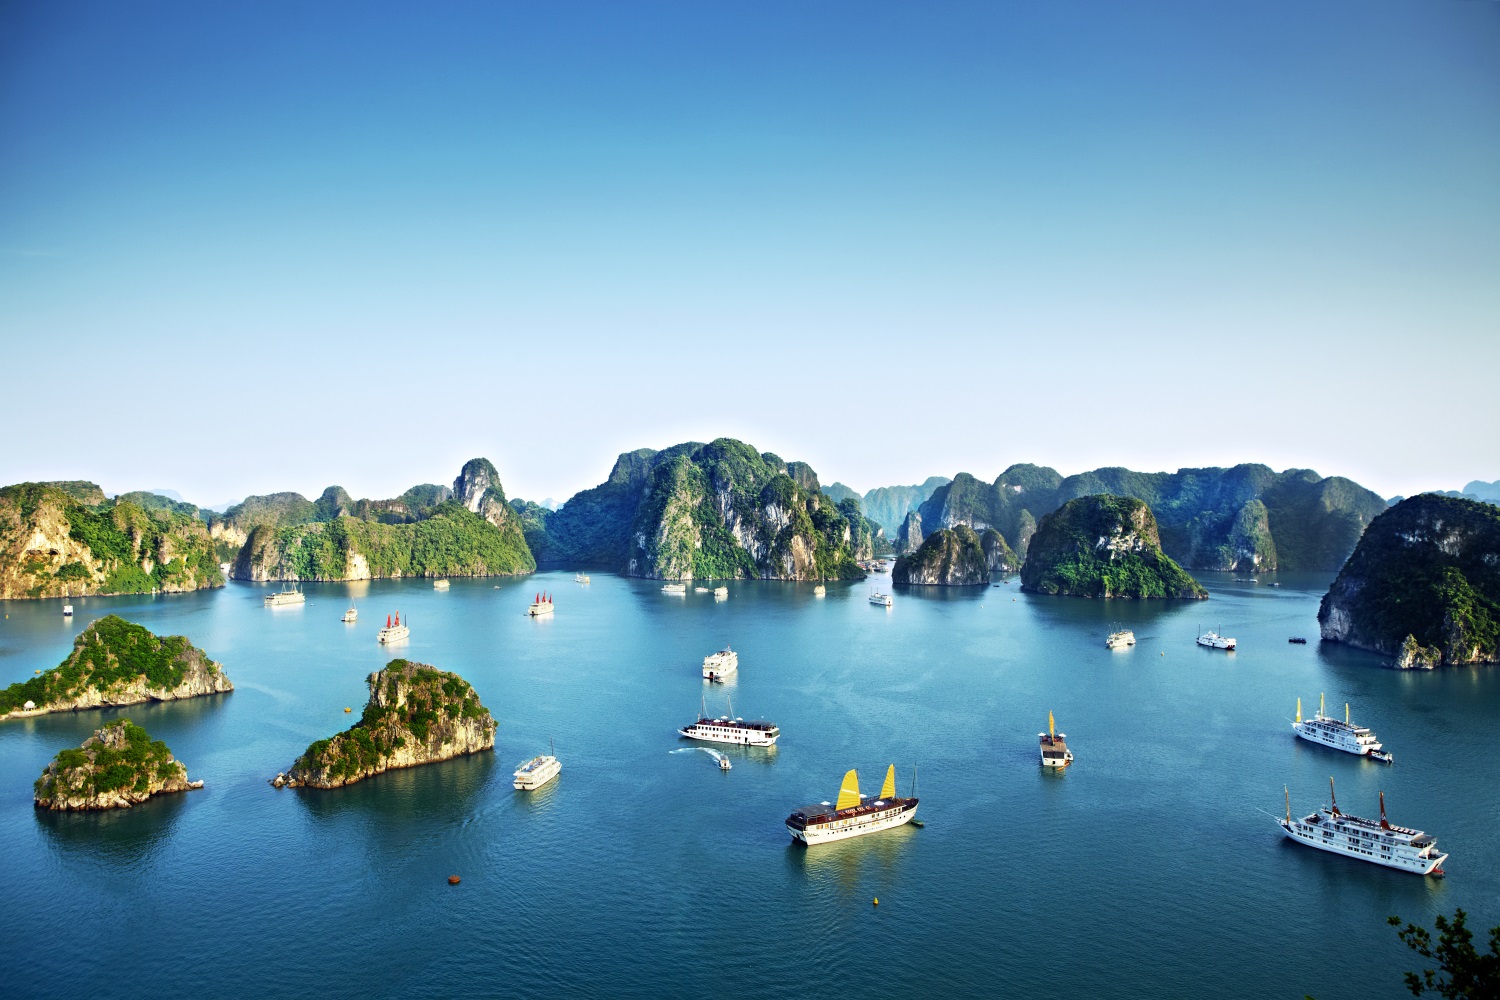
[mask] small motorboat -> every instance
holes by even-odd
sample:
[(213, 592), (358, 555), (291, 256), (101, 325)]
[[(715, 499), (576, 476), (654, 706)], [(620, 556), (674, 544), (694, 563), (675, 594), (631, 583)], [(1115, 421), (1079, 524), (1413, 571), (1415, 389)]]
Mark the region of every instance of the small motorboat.
[(726, 757), (721, 756), (719, 759), (719, 769), (722, 771), (730, 771), (732, 766), (730, 760)]
[(1289, 637), (1288, 642), (1292, 644), (1307, 644), (1307, 639), (1304, 637), (1293, 636), (1295, 637)]

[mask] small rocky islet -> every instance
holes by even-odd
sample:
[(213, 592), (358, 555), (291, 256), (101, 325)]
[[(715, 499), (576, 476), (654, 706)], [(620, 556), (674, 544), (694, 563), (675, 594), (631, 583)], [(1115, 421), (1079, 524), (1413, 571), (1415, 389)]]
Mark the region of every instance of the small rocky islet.
[(26, 681), (15, 683), (0, 691), (0, 721), (52, 713), (177, 700), (231, 692), (234, 686), (220, 665), (182, 636), (158, 636), (141, 626), (112, 614), (91, 623), (75, 638), (73, 650), (62, 663)]
[(1029, 544), (1028, 554), (1020, 572), (1022, 590), (1048, 595), (1109, 598), (1155, 598), (1204, 599), (1208, 592), (1162, 550), (1157, 523), (1150, 508), (1142, 501), (1131, 497), (1096, 495), (1074, 499), (1043, 518)]
[(80, 747), (61, 750), (33, 785), (36, 808), (53, 811), (93, 811), (129, 808), (140, 804), (154, 796), (203, 788), (203, 782), (189, 780), (185, 765), (175, 757), (163, 741), (152, 740), (147, 731), (127, 718), (111, 723), (94, 732)]
[(433, 763), (494, 748), (497, 723), (481, 703), (471, 685), (458, 675), (427, 664), (397, 658), (367, 678), (370, 695), (360, 720), (346, 731), (312, 743), (287, 772), (278, 773), (270, 782), (275, 787), (337, 789), (390, 770)]

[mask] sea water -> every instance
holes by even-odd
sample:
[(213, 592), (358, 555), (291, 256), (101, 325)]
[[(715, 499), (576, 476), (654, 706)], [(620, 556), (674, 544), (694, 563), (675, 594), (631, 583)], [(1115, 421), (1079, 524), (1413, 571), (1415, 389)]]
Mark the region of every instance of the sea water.
[[(820, 601), (809, 584), (733, 582), (727, 602), (595, 571), (588, 586), (557, 571), (514, 580), (454, 580), (446, 593), (421, 580), (307, 586), (304, 606), (264, 609), (262, 585), (156, 598), (72, 598), (77, 617), (63, 619), (59, 601), (0, 602), (0, 684), (25, 679), (65, 658), (78, 631), (106, 612), (191, 640), (220, 662), (237, 687), (229, 696), (0, 722), (0, 948), (8, 996), (651, 997), (723, 994), (778, 997), (856, 986), (862, 996), (1402, 996), (1401, 971), (1419, 966), (1384, 919), (1425, 920), (1463, 905), (1477, 930), (1500, 923), (1500, 757), (1490, 746), (1500, 714), (1500, 672), (1485, 668), (1410, 674), (1382, 668), (1381, 657), (1317, 643), (1316, 609), (1328, 577), (1281, 574), (1277, 588), (1204, 573), (1209, 602), (1079, 600), (1022, 594), (1014, 581), (980, 589), (896, 588), (893, 609), (868, 604), (869, 583), (831, 584)], [(399, 655), (466, 677), (499, 722), (495, 752), (382, 775), (343, 790), (276, 790), (266, 783), (311, 743), (351, 725), (366, 700), (365, 677)], [(206, 788), (108, 814), (58, 815), (33, 809), (32, 783), (55, 753), (125, 715), (167, 743)], [(1446, 881), (1418, 877), (1289, 844), (1275, 825), (1286, 785), (1300, 814), (1326, 801), (1331, 774), (1343, 810), (1372, 817), (1384, 789), (1392, 821), (1430, 831), (1451, 854)], [(906, 795), (915, 769), (923, 824), (811, 849), (793, 843), (783, 824), (793, 807), (834, 798), (849, 767), (872, 794), (893, 762)], [(1389, 767), (1310, 745), (1291, 735), (1296, 698), (1310, 714), (1325, 691), (1330, 712), (1373, 727), (1397, 760)], [(728, 748), (730, 772), (676, 736), (701, 710), (724, 714), (774, 720), (784, 733), (775, 749)], [(563, 773), (537, 793), (514, 791), (510, 771), (554, 742)], [(1077, 759), (1064, 774), (1042, 771), (1036, 745), (1051, 710)], [(701, 658), (731, 644), (741, 665), (727, 686), (702, 681)], [(413, 629), (408, 643), (381, 648), (375, 631), (397, 610)], [(1240, 640), (1234, 654), (1197, 647), (1193, 637), (1210, 627)], [(555, 594), (556, 615), (532, 620), (524, 609), (540, 589)], [(1119, 626), (1136, 631), (1134, 648), (1106, 650), (1105, 636)], [(354, 601), (359, 623), (338, 620)]]

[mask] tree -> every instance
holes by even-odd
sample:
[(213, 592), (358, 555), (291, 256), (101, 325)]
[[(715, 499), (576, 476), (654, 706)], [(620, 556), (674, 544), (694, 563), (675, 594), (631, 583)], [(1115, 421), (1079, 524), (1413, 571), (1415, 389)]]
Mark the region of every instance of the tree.
[(1489, 954), (1480, 954), (1474, 945), (1472, 932), (1466, 927), (1466, 912), (1458, 907), (1451, 921), (1442, 914), (1436, 915), (1435, 924), (1438, 935), (1436, 944), (1427, 928), (1408, 923), (1403, 929), (1399, 916), (1390, 916), (1387, 922), (1396, 927), (1401, 941), (1424, 958), (1436, 960), (1437, 967), (1404, 974), (1405, 982), (1414, 996), (1429, 992), (1451, 1000), (1500, 1000), (1500, 925), (1489, 929)]

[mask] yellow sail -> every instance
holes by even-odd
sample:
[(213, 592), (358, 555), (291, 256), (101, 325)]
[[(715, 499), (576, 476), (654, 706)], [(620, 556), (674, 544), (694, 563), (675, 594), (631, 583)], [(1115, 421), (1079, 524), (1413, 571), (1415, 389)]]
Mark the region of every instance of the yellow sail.
[(845, 776), (836, 803), (836, 809), (844, 809), (859, 805), (861, 800), (859, 794), (857, 773), (856, 769), (850, 769)]
[(889, 768), (880, 792), (879, 798), (883, 800), (889, 800), (896, 797), (895, 780), (896, 782), (894, 765), (892, 763)]
[(1055, 737), (1055, 725), (1052, 711), (1049, 711), (1049, 737)]
[(1295, 722), (1300, 724), (1302, 721), (1301, 711), (1300, 696), (1297, 700), (1297, 710), (1296, 715)]

